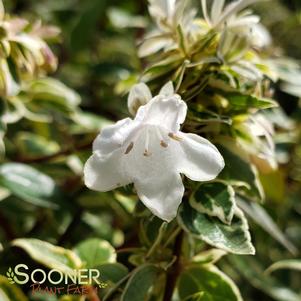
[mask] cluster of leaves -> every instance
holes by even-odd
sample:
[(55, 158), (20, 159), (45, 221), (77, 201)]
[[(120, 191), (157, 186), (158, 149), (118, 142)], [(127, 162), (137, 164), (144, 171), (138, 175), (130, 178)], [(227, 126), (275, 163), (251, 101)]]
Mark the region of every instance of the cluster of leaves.
[[(274, 263), (264, 275), (263, 270), (275, 261), (296, 255), (300, 246), (300, 173), (301, 167), (299, 122), (300, 110), (296, 100), (293, 109), (279, 106), (288, 94), (300, 98), (300, 72), (297, 62), (287, 58), (280, 58), (264, 29), (257, 29), (257, 17), (244, 10), (252, 1), (240, 1), (224, 8), (220, 1), (202, 1), (202, 7), (193, 7), (180, 0), (175, 7), (164, 6), (169, 1), (151, 0), (149, 10), (156, 27), (145, 34), (147, 19), (131, 13), (145, 13), (134, 0), (118, 3), (118, 9), (108, 2), (95, 0), (84, 4), (72, 0), (42, 4), (31, 1), (26, 2), (30, 9), (61, 25), (64, 42), (58, 49), (61, 53), (62, 65), (56, 77), (73, 86), (82, 97), (57, 79), (49, 78), (48, 74), (56, 69), (56, 58), (44, 40), (57, 39), (58, 29), (47, 27), (2, 13), (1, 60), (0, 146), (2, 157), (0, 168), (0, 236), (2, 245), (0, 273), (14, 277), (9, 268), (24, 262), (32, 268), (43, 266), (47, 269), (56, 268), (67, 274), (74, 268), (97, 268), (107, 286), (99, 290), (99, 297), (94, 295), (93, 290), (82, 296), (51, 296), (43, 294), (32, 294), (28, 286), (19, 287), (4, 276), (0, 276), (0, 296), (9, 301), (46, 300), (52, 301), (113, 300), (133, 301), (150, 300), (241, 300), (268, 299), (284, 301), (301, 299), (297, 291), (301, 276), (285, 271), (277, 279), (269, 274), (276, 269), (289, 268), (300, 269), (300, 260)], [(138, 79), (148, 83), (155, 94), (163, 84), (172, 79), (178, 92), (187, 103), (189, 111), (183, 130), (204, 136), (217, 145), (227, 165), (216, 181), (200, 184), (185, 180), (186, 194), (177, 219), (168, 224), (152, 216), (138, 200), (131, 187), (107, 193), (90, 192), (84, 187), (82, 181), (83, 164), (89, 155), (92, 141), (101, 127), (125, 115), (123, 96)], [(138, 53), (142, 60), (137, 57), (134, 45), (137, 32), (140, 40)], [(251, 242), (250, 230), (246, 216), (250, 217), (255, 243)], [(260, 4), (257, 9), (266, 13), (268, 4)], [(254, 254), (256, 249), (256, 257), (240, 256)], [(279, 228), (287, 229), (286, 236)], [(277, 92), (272, 100), (274, 88)], [(208, 6), (213, 2), (211, 12)], [(258, 204), (266, 200), (266, 205)]]

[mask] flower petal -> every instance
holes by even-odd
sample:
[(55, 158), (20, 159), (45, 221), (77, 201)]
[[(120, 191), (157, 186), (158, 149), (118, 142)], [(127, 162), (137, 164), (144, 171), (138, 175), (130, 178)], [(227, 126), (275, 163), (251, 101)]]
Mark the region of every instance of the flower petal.
[(145, 40), (140, 46), (138, 50), (138, 53), (139, 57), (145, 57), (153, 54), (156, 53), (164, 48), (168, 45), (169, 45), (171, 40), (169, 38), (162, 35), (163, 36), (159, 36), (151, 37)]
[(224, 167), (225, 163), (223, 158), (216, 147), (211, 143), (207, 140), (197, 135), (193, 134), (179, 133), (180, 141), (173, 142), (174, 146), (177, 142), (180, 146), (176, 146), (182, 150), (178, 153), (179, 159), (177, 160), (177, 164), (178, 172), (185, 174), (189, 179), (196, 181), (209, 181), (215, 179)]
[(122, 164), (121, 157), (123, 153), (122, 150), (118, 150), (106, 156), (103, 156), (96, 152), (89, 158), (85, 165), (84, 170), (84, 177), (85, 185), (89, 188), (98, 191), (103, 191), (101, 192), (109, 191), (118, 187), (123, 186), (130, 184), (130, 181), (122, 170)]
[(141, 116), (144, 116), (143, 123), (150, 124), (164, 127), (168, 131), (173, 132), (177, 132), (180, 128), (180, 126), (185, 120), (187, 112), (187, 106), (185, 102), (180, 98), (180, 96), (175, 94), (175, 95), (169, 97), (165, 97), (161, 95), (153, 98), (148, 104), (144, 106), (139, 108), (135, 120), (141, 120)]
[(154, 214), (163, 219), (169, 221), (175, 217), (177, 210), (182, 198), (184, 190), (180, 175), (177, 171), (175, 161), (177, 158), (173, 149), (163, 142), (167, 140), (168, 136), (156, 126), (150, 125), (143, 128), (135, 140), (130, 151), (123, 155), (123, 169), (134, 184), (141, 200)]
[(211, 19), (213, 24), (215, 24), (219, 21), (218, 20), (222, 13), (223, 7), (224, 9), (225, 0), (214, 0), (214, 1), (211, 8)]
[(113, 151), (121, 147), (126, 140), (132, 132), (136, 130), (138, 125), (130, 118), (125, 119), (121, 120), (114, 124), (103, 128), (100, 134), (98, 135), (93, 144), (93, 151), (97, 151), (100, 155), (107, 155)]
[(166, 174), (160, 174), (155, 178), (146, 180), (140, 179), (134, 183), (139, 197), (144, 204), (151, 210), (153, 214), (166, 221), (169, 222), (176, 217), (178, 208), (182, 200), (184, 192), (184, 188), (180, 174)]
[(167, 97), (173, 96), (175, 93), (174, 87), (172, 81), (170, 81), (166, 83), (161, 89), (159, 93), (161, 95)]

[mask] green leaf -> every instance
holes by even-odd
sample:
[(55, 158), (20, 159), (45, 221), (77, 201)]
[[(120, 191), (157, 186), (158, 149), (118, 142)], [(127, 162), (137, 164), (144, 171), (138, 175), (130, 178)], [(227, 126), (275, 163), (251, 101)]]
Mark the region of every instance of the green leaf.
[(301, 259), (287, 259), (289, 260), (285, 260), (279, 261), (271, 265), (265, 272), (267, 274), (268, 274), (280, 269), (289, 269), (294, 270), (301, 271)]
[(288, 239), (278, 226), (269, 215), (263, 207), (258, 204), (254, 202), (249, 202), (245, 200), (241, 197), (237, 197), (237, 202), (239, 207), (258, 225), (269, 234), (286, 248), (293, 254), (297, 254), (298, 250)]
[(234, 216), (231, 225), (227, 225), (223, 223), (218, 219), (214, 217), (210, 217), (195, 210), (186, 201), (180, 209), (179, 218), (179, 222), (183, 229), (197, 238), (203, 240), (207, 243), (213, 246), (232, 253), (239, 254), (255, 254), (255, 250), (252, 244), (247, 221), (240, 209), (236, 208)]
[(244, 160), (229, 149), (219, 145), (217, 146), (221, 153), (225, 161), (225, 167), (221, 173), (220, 172), (219, 178), (226, 180), (230, 183), (237, 181), (246, 183), (248, 188), (243, 190), (244, 193), (248, 195), (257, 199), (262, 200), (264, 196), (262, 187), (260, 182), (258, 178), (257, 172), (254, 166), (250, 163)]
[(105, 282), (110, 281), (114, 283), (117, 283), (127, 275), (129, 271), (128, 270), (125, 266), (119, 263), (105, 263), (107, 264), (102, 264), (98, 267), (97, 268), (99, 269), (101, 277), (101, 280)]
[(28, 301), (27, 297), (26, 297), (22, 291), (17, 285), (13, 284), (10, 283), (7, 278), (1, 275), (0, 276), (0, 300), (3, 301)]
[(231, 263), (231, 267), (236, 268), (243, 276), (245, 278), (249, 281), (251, 285), (258, 289), (262, 291), (267, 295), (278, 301), (300, 301), (300, 297), (295, 292), (279, 283), (279, 282), (265, 274), (262, 268), (258, 263), (258, 260), (253, 259), (252, 257), (240, 256), (228, 256), (227, 258)]
[(85, 5), (81, 9), (82, 13), (79, 17), (75, 26), (71, 34), (70, 42), (72, 51), (75, 52), (85, 48), (85, 47), (89, 42), (92, 37), (93, 33), (95, 32), (95, 28), (97, 28), (97, 22), (102, 19), (107, 4), (106, 0), (94, 0), (85, 2)]
[(141, 81), (148, 82), (157, 79), (162, 76), (167, 76), (170, 72), (170, 74), (174, 74), (176, 69), (177, 70), (180, 66), (181, 67), (183, 60), (180, 55), (175, 54), (177, 55), (169, 55), (166, 59), (162, 60), (158, 63), (156, 63), (150, 66), (146, 69), (142, 78), (141, 77)]
[[(35, 292), (31, 297), (31, 301), (57, 301), (59, 300), (57, 296), (52, 294), (50, 294), (46, 292)], [(80, 300), (76, 300), (74, 301), (78, 301)]]
[(53, 179), (37, 170), (32, 167), (25, 164), (17, 163), (6, 163), (1, 165), (0, 166), (0, 184), (11, 191), (11, 193), (28, 202), (38, 206), (49, 208), (58, 209), (58, 203), (59, 191)]
[(183, 52), (183, 54), (187, 55), (186, 42), (185, 35), (183, 31), (183, 29), (180, 23), (177, 27), (177, 37), (179, 42), (179, 46), (180, 48)]
[(59, 81), (55, 79), (51, 78), (43, 78), (36, 80), (32, 81), (26, 86), (25, 91), (29, 96), (32, 101), (34, 101), (36, 106), (40, 107), (44, 105), (48, 105), (55, 110), (60, 110), (67, 113), (75, 110), (81, 101), (80, 96), (75, 92)]
[(112, 122), (105, 118), (94, 114), (77, 110), (71, 117), (75, 124), (72, 127), (72, 132), (75, 133), (82, 133), (94, 131), (97, 132), (102, 128), (104, 127), (112, 124)]
[(262, 98), (258, 98), (255, 96), (245, 94), (235, 93), (227, 93), (223, 95), (228, 101), (230, 105), (230, 110), (232, 111), (239, 112), (243, 112), (250, 109), (250, 108), (263, 109), (271, 108), (276, 107), (278, 106), (276, 102), (270, 99)]
[[(198, 266), (193, 266), (187, 269), (181, 274), (178, 286), (179, 293), (181, 300), (187, 300), (217, 301), (242, 301), (240, 293), (237, 287), (233, 281), (216, 267), (212, 265), (209, 265), (200, 267)], [(201, 295), (199, 299), (196, 298), (197, 294)]]
[(45, 266), (51, 269), (57, 269), (66, 274), (72, 274), (74, 270), (82, 268), (83, 265), (81, 260), (76, 253), (70, 250), (57, 246), (51, 244), (47, 242), (36, 239), (17, 239), (12, 242), (12, 246), (18, 247), (22, 249), (29, 254), (32, 259)]
[(235, 204), (235, 194), (234, 189), (230, 186), (223, 183), (215, 182), (213, 183), (203, 184), (202, 183), (192, 195), (189, 201), (191, 206), (200, 213), (204, 213), (210, 216), (217, 217), (224, 223), (231, 224), (232, 219), (234, 214)]
[(54, 141), (50, 141), (44, 137), (32, 133), (26, 132), (19, 132), (16, 137), (15, 140), (16, 145), (18, 148), (19, 153), (25, 158), (33, 158), (41, 156), (50, 155), (55, 153), (59, 151), (60, 149), (59, 145), (55, 142)]
[(156, 282), (161, 271), (162, 270), (157, 267), (148, 263), (147, 265), (143, 265), (136, 269), (131, 277), (128, 282), (121, 297), (121, 301), (138, 301), (145, 300), (149, 290)]
[(225, 255), (228, 253), (224, 250), (212, 248), (214, 249), (212, 249), (205, 251), (202, 252), (196, 255), (192, 258), (192, 260), (194, 263), (203, 264), (209, 264), (207, 263), (213, 264), (217, 262), (219, 260)]
[(106, 241), (101, 239), (95, 238), (91, 238), (93, 239), (88, 239), (82, 242), (75, 247), (74, 250), (78, 255), (87, 268), (91, 268), (95, 267), (104, 263), (114, 263), (116, 260), (116, 254), (115, 249)]

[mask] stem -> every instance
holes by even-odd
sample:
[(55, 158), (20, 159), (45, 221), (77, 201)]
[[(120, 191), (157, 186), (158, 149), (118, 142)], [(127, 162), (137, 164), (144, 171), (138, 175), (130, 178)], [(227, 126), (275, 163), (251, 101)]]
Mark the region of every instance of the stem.
[(163, 222), (161, 226), (160, 227), (159, 232), (157, 238), (148, 252), (146, 256), (146, 259), (150, 257), (151, 257), (151, 256), (155, 251), (160, 244), (162, 240), (164, 234), (167, 227), (167, 223)]
[(108, 293), (104, 296), (103, 301), (108, 301), (109, 299), (118, 288), (132, 275), (132, 272), (131, 272), (128, 274), (118, 282), (116, 284)]
[(176, 238), (181, 231), (181, 228), (179, 227), (177, 227), (170, 235), (167, 239), (163, 246), (163, 249), (167, 248), (170, 243)]
[(88, 294), (87, 296), (89, 299), (89, 301), (101, 301), (96, 291), (93, 286), (86, 286), (87, 292), (88, 290)]
[(67, 241), (68, 241), (70, 236), (73, 234), (74, 230), (75, 227), (79, 224), (79, 220), (81, 219), (83, 212), (84, 214), (84, 209), (81, 207), (80, 207), (75, 214), (71, 222), (59, 239), (57, 245), (62, 246), (66, 240)]
[(174, 246), (174, 256), (176, 256), (176, 259), (174, 263), (169, 270), (167, 274), (167, 277), (165, 289), (163, 301), (171, 301), (173, 296), (174, 291), (177, 283), (177, 281), (182, 269), (181, 259), (182, 241), (183, 243), (184, 234), (183, 229), (176, 238), (176, 240)]

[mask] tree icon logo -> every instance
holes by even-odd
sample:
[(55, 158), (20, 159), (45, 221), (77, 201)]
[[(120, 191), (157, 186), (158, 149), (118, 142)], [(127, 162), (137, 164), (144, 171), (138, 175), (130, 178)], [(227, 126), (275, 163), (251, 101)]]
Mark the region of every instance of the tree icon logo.
[(13, 271), (11, 267), (10, 267), (7, 272), (6, 274), (7, 278), (11, 284), (14, 284), (15, 282), (14, 278), (15, 276)]

